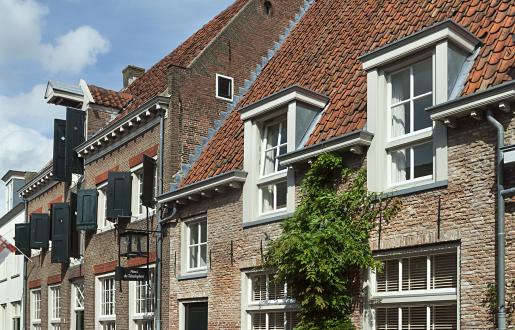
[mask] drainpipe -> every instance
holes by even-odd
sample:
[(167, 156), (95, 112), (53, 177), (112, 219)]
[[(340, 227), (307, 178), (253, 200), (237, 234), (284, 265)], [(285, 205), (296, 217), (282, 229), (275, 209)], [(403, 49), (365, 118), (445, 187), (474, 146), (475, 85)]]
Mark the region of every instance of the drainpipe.
[(505, 225), (505, 208), (503, 178), (503, 154), (501, 149), (504, 145), (504, 127), (493, 117), (492, 113), (489, 109), (487, 112), (487, 120), (497, 131), (496, 160), (497, 203), (496, 226), (497, 248), (496, 260), (497, 282), (497, 303), (498, 307), (497, 318), (498, 330), (506, 330), (505, 294), (505, 233), (504, 229)]
[[(156, 206), (156, 215), (158, 224), (157, 228), (156, 257), (155, 291), (155, 302), (156, 306), (154, 311), (155, 315), (154, 330), (161, 330), (161, 309), (162, 303), (161, 299), (162, 281), (162, 255), (163, 233), (163, 226), (161, 206), (159, 202)], [(163, 172), (164, 140), (164, 129), (165, 109), (158, 109), (160, 116), (159, 160), (158, 165), (158, 195), (163, 194)]]
[[(26, 329), (26, 321), (29, 319), (25, 316), (31, 312), (29, 310), (27, 313), (27, 304), (28, 296), (27, 287), (28, 273), (27, 275), (28, 263), (27, 259), (24, 255), (23, 258), (23, 272), (22, 276), (23, 280), (22, 293), (22, 304), (21, 308), (22, 308), (21, 318), (22, 324), (21, 329)], [(26, 198), (23, 198), (24, 202), (25, 216), (25, 222), (27, 223), (29, 222), (28, 217), (28, 202)]]

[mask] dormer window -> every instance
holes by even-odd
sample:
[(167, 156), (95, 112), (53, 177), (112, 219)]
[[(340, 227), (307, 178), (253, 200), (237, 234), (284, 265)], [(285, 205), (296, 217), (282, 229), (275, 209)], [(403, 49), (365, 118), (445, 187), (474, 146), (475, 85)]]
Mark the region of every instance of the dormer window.
[(216, 98), (228, 101), (232, 101), (233, 99), (233, 78), (226, 76), (218, 74), (216, 74)]
[(292, 214), (294, 210), (295, 198), (295, 179), (293, 170), (281, 164), (279, 157), (304, 147), (307, 138), (310, 134), (328, 100), (326, 97), (297, 86), (293, 86), (250, 105), (240, 110), (241, 117), (244, 122), (244, 170), (248, 173), (243, 190), (244, 225), (249, 226), (282, 219)]
[(458, 25), (451, 21), (445, 21), (375, 50), (361, 57), (363, 67), (367, 72), (367, 130), (374, 134), (367, 156), (367, 184), (371, 191), (387, 193), (411, 188), (445, 184), (447, 177), (447, 143), (446, 128), (440, 123), (434, 123), (425, 109), (458, 96), (462, 89), (473, 59), (479, 40)]

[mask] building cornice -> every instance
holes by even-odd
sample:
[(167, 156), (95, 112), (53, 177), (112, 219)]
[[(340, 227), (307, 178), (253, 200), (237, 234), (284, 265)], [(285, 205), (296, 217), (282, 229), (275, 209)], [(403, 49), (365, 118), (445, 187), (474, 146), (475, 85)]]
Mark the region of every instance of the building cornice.
[(36, 177), (28, 182), (18, 191), (23, 198), (27, 198), (43, 188), (53, 181), (53, 172), (52, 174), (53, 167), (52, 163), (48, 164)]

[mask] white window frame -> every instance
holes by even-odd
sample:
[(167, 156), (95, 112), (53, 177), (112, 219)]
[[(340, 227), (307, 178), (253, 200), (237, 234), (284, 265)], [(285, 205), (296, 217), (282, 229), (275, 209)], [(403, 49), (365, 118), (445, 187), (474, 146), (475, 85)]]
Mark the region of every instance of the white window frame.
[[(209, 227), (207, 219), (207, 215), (203, 214), (203, 215), (192, 217), (184, 220), (182, 224), (182, 239), (181, 268), (183, 274), (207, 273), (209, 262)], [(206, 245), (206, 266), (190, 267), (189, 263), (190, 259), (190, 248), (193, 244), (190, 244), (190, 226), (195, 225), (202, 223), (202, 222), (206, 222), (206, 242), (204, 243), (201, 242), (201, 232), (199, 229), (199, 241), (195, 245), (198, 249), (198, 253), (199, 261), (200, 263), (200, 256), (201, 246)]]
[[(84, 311), (84, 301), (85, 303), (84, 294), (84, 280), (78, 280), (71, 283), (71, 314), (70, 321), (71, 319), (71, 324), (70, 326), (72, 330), (76, 330), (76, 312), (80, 311)], [(79, 306), (77, 299), (78, 294), (81, 294), (83, 298), (82, 302), (83, 300), (82, 306)], [(77, 288), (82, 285), (82, 292)]]
[[(95, 278), (95, 298), (96, 302), (95, 307), (95, 328), (98, 330), (103, 330), (104, 328), (102, 322), (114, 322), (116, 329), (116, 283), (114, 273), (108, 273), (100, 275)], [(113, 283), (113, 291), (114, 289), (113, 298), (113, 309), (114, 313), (106, 315), (102, 314), (102, 310), (103, 298), (103, 281), (112, 279)]]
[[(276, 313), (281, 312), (287, 313), (292, 312), (298, 312), (299, 308), (294, 298), (290, 298), (271, 300), (268, 299), (269, 295), (269, 285), (270, 281), (274, 275), (274, 273), (269, 271), (250, 271), (241, 273), (242, 289), (242, 329), (248, 330), (252, 329), (252, 315), (258, 313), (266, 313), (266, 322), (268, 328), (269, 315), (268, 313), (272, 312)], [(252, 291), (252, 281), (255, 276), (266, 276), (266, 293), (267, 299), (263, 301), (254, 301)], [(284, 290), (286, 296), (288, 293), (288, 287), (286, 283), (284, 283)], [(285, 313), (285, 322), (287, 319)]]
[[(216, 93), (215, 95), (216, 99), (225, 100), (223, 101), (228, 101), (232, 102), (234, 97), (234, 79), (231, 77), (223, 75), (217, 73), (216, 76), (215, 81), (216, 89)], [(219, 96), (219, 86), (218, 79), (221, 78), (227, 79), (231, 81), (231, 96), (230, 98), (226, 98), (221, 96)]]
[(97, 204), (97, 233), (107, 231), (114, 228), (114, 224), (111, 221), (107, 220), (106, 214), (107, 204), (107, 188), (108, 182), (106, 181), (97, 186), (98, 197)]
[[(146, 211), (146, 206), (143, 206), (141, 199), (142, 189), (142, 184), (143, 162), (130, 169), (132, 177), (132, 189), (133, 193), (131, 197), (132, 219), (135, 221), (143, 219), (146, 219), (147, 214)], [(157, 167), (154, 174), (155, 186), (154, 185), (156, 197), (157, 195)], [(155, 208), (148, 208), (149, 216), (155, 214)], [(157, 155), (156, 157), (152, 157), (157, 160)]]
[[(129, 315), (130, 323), (129, 330), (138, 330), (138, 321), (154, 320), (154, 314), (153, 305), (152, 306), (152, 311), (144, 313), (138, 313), (137, 310), (137, 290), (140, 282), (147, 282), (145, 281), (129, 281)], [(149, 288), (148, 289), (152, 297), (152, 304), (153, 304), (154, 292), (154, 285), (153, 285), (155, 278), (155, 265), (150, 265), (149, 268), (151, 279), (149, 282)], [(139, 267), (145, 269), (146, 269), (146, 265)]]
[[(387, 189), (420, 183), (429, 183), (434, 181), (435, 169), (435, 158), (433, 155), (432, 163), (433, 167), (432, 174), (414, 179), (414, 164), (415, 160), (413, 148), (422, 144), (433, 142), (433, 130), (435, 123), (430, 127), (415, 131), (412, 130), (414, 125), (414, 101), (432, 94), (432, 104), (435, 104), (435, 87), (436, 76), (435, 72), (436, 58), (435, 52), (432, 51), (415, 57), (400, 68), (395, 67), (394, 71), (386, 72), (387, 92), (386, 104), (387, 120), (386, 124), (387, 144), (386, 144), (388, 168), (387, 173)], [(414, 96), (414, 89), (413, 66), (420, 62), (428, 59), (431, 58), (432, 86), (431, 91), (420, 95)], [(392, 130), (391, 126), (392, 118), (392, 108), (403, 103), (410, 103), (410, 128), (411, 132), (397, 137), (392, 137)], [(411, 179), (393, 183), (392, 176), (393, 167), (392, 152), (401, 150), (406, 149), (410, 154), (410, 175)], [(391, 77), (396, 74), (405, 70), (410, 70), (410, 93), (409, 98), (395, 104), (391, 104), (392, 96), (392, 88)]]
[(56, 285), (52, 285), (48, 286), (48, 328), (52, 330), (56, 329), (60, 329), (61, 322), (62, 304), (62, 298), (61, 283)]
[(17, 318), (20, 325), (20, 329), (24, 328), (21, 322), (21, 301), (13, 301), (15, 302), (11, 302), (11, 307), (12, 311), (11, 318), (11, 326), (13, 329), (14, 330), (14, 322)]
[(208, 305), (208, 321), (209, 319), (209, 303), (207, 298), (200, 298), (196, 299), (190, 299), (182, 301), (179, 301), (179, 329), (181, 330), (185, 330), (186, 328), (186, 305), (194, 303), (207, 303)]
[(41, 329), (41, 315), (42, 307), (41, 309), (42, 297), (42, 292), (41, 288), (37, 288), (30, 291), (31, 292), (30, 297), (30, 319), (31, 329)]
[[(457, 315), (457, 329), (460, 330), (460, 249), (458, 244), (450, 243), (445, 244), (415, 248), (398, 249), (389, 251), (381, 251), (375, 254), (375, 258), (382, 260), (399, 260), (398, 284), (399, 286), (399, 291), (381, 292), (377, 292), (377, 278), (375, 270), (368, 270), (368, 278), (365, 284), (368, 291), (369, 300), (367, 303), (368, 309), (363, 315), (363, 329), (376, 330), (375, 317), (376, 309), (381, 308), (399, 308), (399, 325), (402, 314), (400, 308), (407, 307), (425, 305), (428, 309), (432, 306), (445, 305), (456, 305)], [(448, 288), (402, 291), (403, 267), (402, 258), (426, 256), (427, 273), (427, 285), (430, 285), (431, 275), (429, 271), (431, 268), (431, 256), (445, 253), (456, 253), (456, 288)], [(430, 318), (427, 318), (427, 329), (429, 329)]]

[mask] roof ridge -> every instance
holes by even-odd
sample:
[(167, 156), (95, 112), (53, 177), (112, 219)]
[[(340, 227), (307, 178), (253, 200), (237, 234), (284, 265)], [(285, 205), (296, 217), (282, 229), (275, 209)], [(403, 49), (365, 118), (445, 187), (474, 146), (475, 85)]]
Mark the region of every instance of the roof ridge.
[(221, 127), (231, 112), (235, 109), (239, 102), (250, 89), (263, 69), (278, 51), (291, 32), (316, 0), (304, 0), (304, 2), (295, 16), (284, 29), (283, 32), (279, 36), (278, 41), (274, 42), (273, 47), (268, 50), (265, 56), (261, 57), (261, 62), (256, 65), (255, 69), (251, 73), (249, 79), (245, 79), (243, 86), (239, 88), (237, 96), (235, 95), (232, 102), (227, 105), (227, 110), (220, 113), (219, 119), (215, 120), (213, 124), (213, 128), (208, 128), (208, 133), (206, 137), (201, 138), (201, 143), (196, 146), (194, 153), (189, 155), (187, 163), (182, 163), (174, 177), (174, 181), (170, 185), (170, 191), (176, 190), (180, 185), (182, 181), (187, 175), (192, 166), (198, 159), (209, 142)]

